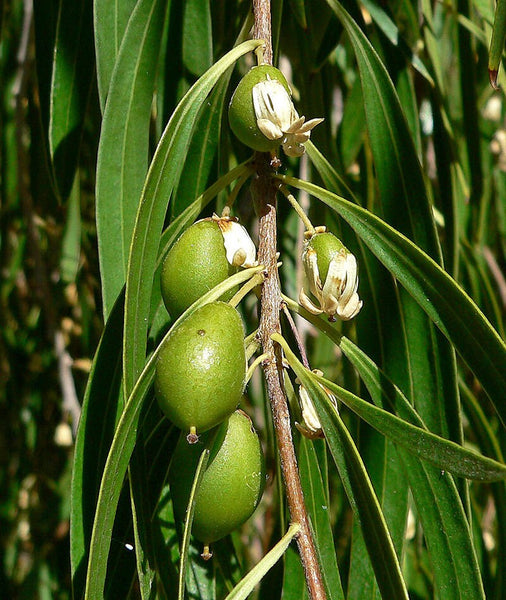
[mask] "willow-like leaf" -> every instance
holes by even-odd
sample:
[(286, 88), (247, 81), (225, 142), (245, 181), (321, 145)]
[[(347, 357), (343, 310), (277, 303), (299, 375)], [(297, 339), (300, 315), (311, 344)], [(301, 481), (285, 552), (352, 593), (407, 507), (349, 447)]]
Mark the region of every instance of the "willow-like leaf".
[(300, 530), (300, 525), (297, 523), (292, 523), (285, 534), (281, 539), (262, 559), (238, 584), (226, 598), (226, 600), (245, 600), (254, 588), (281, 557), (284, 553), (292, 540)]
[[(331, 527), (329, 510), (331, 501), (324, 485), (317, 454), (317, 445), (322, 444), (321, 448), (324, 454), (326, 450), (322, 440), (310, 440), (305, 437), (301, 436), (298, 454), (298, 460), (302, 487), (306, 504), (313, 527), (317, 549), (329, 600), (345, 599), (342, 588), (335, 550), (335, 546)], [(322, 469), (326, 467), (326, 461), (322, 464)]]
[(382, 511), (365, 467), (353, 440), (325, 391), (317, 381), (316, 376), (304, 367), (296, 357), (283, 337), (274, 333), (271, 338), (282, 346), (289, 363), (314, 403), (322, 425), (327, 443), (333, 456), (350, 503), (355, 515), (359, 520), (366, 545), (380, 591), (385, 598), (407, 599), (408, 595), (402, 575), (400, 566)]
[(55, 45), (51, 88), (49, 129), (48, 133), (50, 150), (55, 174), (55, 180), (63, 199), (67, 198), (71, 190), (78, 160), (85, 114), (92, 84), (94, 65), (93, 55), (92, 12), (91, 3), (85, 0), (62, 0), (59, 4), (58, 24)]
[[(418, 514), (421, 520), (428, 549), (433, 564), (435, 584), (441, 596), (453, 600), (483, 599), (483, 586), (464, 508), (452, 476), (443, 469), (437, 468), (419, 458), (411, 451), (399, 446), (397, 453), (410, 485)], [(289, 308), (307, 319), (339, 345), (356, 368), (377, 405), (381, 406), (385, 403), (392, 407), (407, 420), (423, 426), (421, 420), (412, 407), (379, 369), (355, 346), (346, 338), (342, 337), (323, 319), (312, 315), (292, 301), (284, 298)], [(504, 486), (503, 482), (491, 485)]]
[[(485, 457), (475, 452), (434, 434), (424, 428), (419, 418), (410, 406), (408, 401), (397, 388), (393, 386), (394, 397), (390, 400), (396, 406), (402, 405), (401, 410), (409, 414), (413, 420), (418, 420), (421, 425), (415, 426), (394, 415), (363, 400), (346, 390), (324, 378), (316, 376), (317, 380), (330, 390), (336, 397), (373, 427), (421, 459), (431, 463), (458, 476), (481, 481), (496, 481), (506, 479), (506, 466), (490, 458)], [(354, 358), (358, 360), (356, 349), (351, 350), (350, 344), (347, 344), (348, 353), (353, 352)]]
[(493, 30), (490, 44), (488, 65), (490, 81), (493, 87), (497, 89), (497, 79), (498, 71), (505, 45), (506, 37), (506, 0), (497, 0), (496, 9), (494, 19)]
[(209, 459), (210, 451), (207, 446), (202, 452), (198, 462), (186, 509), (182, 542), (181, 541), (180, 564), (178, 587), (178, 600), (184, 600), (186, 574), (188, 563), (188, 553), (190, 545), (190, 537), (195, 508), (195, 498), (206, 469), (207, 463)]
[(94, 357), (82, 406), (80, 421), (75, 445), (71, 489), (71, 513), (70, 520), (71, 536), (70, 553), (73, 593), (76, 598), (81, 598), (84, 592), (86, 571), (93, 521), (100, 485), (100, 474), (106, 461), (108, 450), (114, 435), (115, 426), (121, 411), (121, 362), (122, 328), (124, 309), (124, 294), (121, 294), (114, 306)]
[(103, 112), (105, 106), (111, 78), (120, 48), (125, 30), (138, 0), (123, 0), (119, 2), (111, 2), (111, 0), (94, 0), (94, 20), (95, 48), (97, 68), (97, 80), (100, 106)]
[(97, 162), (96, 183), (96, 216), (104, 317), (106, 319), (118, 294), (125, 282), (130, 244), (140, 198), (148, 167), (150, 122), (155, 80), (153, 76), (157, 67), (166, 6), (166, 0), (140, 0), (131, 15), (111, 78), (102, 122)]
[(453, 345), (474, 373), (489, 396), (502, 422), (506, 426), (506, 346), (489, 322), (466, 292), (432, 259), (412, 242), (378, 217), (366, 210), (313, 184), (287, 176), (276, 176), (285, 183), (306, 191), (321, 200), (345, 219), (367, 246), (408, 291)]

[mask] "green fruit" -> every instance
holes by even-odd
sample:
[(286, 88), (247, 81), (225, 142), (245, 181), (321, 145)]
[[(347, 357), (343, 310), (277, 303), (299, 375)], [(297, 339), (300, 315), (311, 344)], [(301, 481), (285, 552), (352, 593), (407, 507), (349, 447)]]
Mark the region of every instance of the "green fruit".
[(251, 69), (240, 81), (231, 99), (229, 107), (229, 123), (233, 132), (240, 141), (252, 149), (264, 152), (275, 150), (279, 145), (281, 140), (269, 140), (258, 127), (253, 102), (252, 89), (256, 84), (269, 78), (280, 82), (291, 97), (291, 91), (286, 79), (279, 69), (269, 65), (260, 65)]
[[(264, 459), (259, 439), (248, 416), (240, 410), (235, 412), (219, 428), (212, 446), (208, 463), (197, 492), (192, 532), (197, 539), (207, 545), (223, 537), (241, 525), (252, 515), (262, 496), (265, 480)], [(215, 432), (204, 435), (199, 443), (189, 447), (183, 437), (178, 444), (172, 461), (169, 477), (174, 508), (176, 518), (183, 522), (198, 461), (206, 443)]]
[(156, 363), (155, 389), (160, 407), (169, 419), (178, 427), (191, 433), (190, 441), (196, 441), (196, 432), (203, 432), (219, 424), (235, 410), (241, 398), (244, 387), (246, 368), (246, 360), (244, 344), (244, 330), (241, 318), (235, 308), (223, 302), (213, 302), (199, 308), (172, 330), (160, 348)]
[(330, 263), (332, 259), (341, 254), (345, 248), (341, 241), (333, 234), (329, 232), (325, 232), (323, 233), (315, 233), (306, 243), (306, 253), (308, 248), (309, 248), (315, 251), (317, 255), (317, 264), (320, 278), (323, 284), (326, 280)]
[[(208, 218), (195, 223), (184, 232), (168, 252), (162, 267), (161, 278), (161, 291), (165, 306), (173, 318), (179, 317), (191, 304), (235, 272), (236, 268), (227, 261), (223, 235), (216, 221)], [(233, 289), (223, 295), (223, 300), (229, 300), (237, 289)]]

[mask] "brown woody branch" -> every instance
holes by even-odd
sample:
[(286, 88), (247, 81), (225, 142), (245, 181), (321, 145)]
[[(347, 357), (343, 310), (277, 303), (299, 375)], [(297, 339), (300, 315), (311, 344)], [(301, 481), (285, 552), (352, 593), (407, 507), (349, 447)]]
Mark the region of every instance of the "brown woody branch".
[[(298, 547), (304, 569), (308, 589), (312, 600), (326, 600), (326, 594), (301, 485), (292, 435), (288, 405), (283, 386), (283, 372), (281, 348), (270, 339), (273, 332), (280, 332), (280, 312), (282, 301), (277, 264), (276, 189), (272, 177), (271, 155), (256, 153), (256, 178), (253, 182), (251, 190), (259, 220), (259, 242), (258, 261), (266, 267), (266, 279), (262, 285), (259, 336), (264, 351), (270, 358), (264, 361), (263, 366), (272, 413), (289, 510), (292, 521), (300, 524), (301, 528), (297, 538)], [(266, 40), (264, 52), (264, 62), (272, 64), (270, 0), (252, 0), (255, 20), (254, 38)]]

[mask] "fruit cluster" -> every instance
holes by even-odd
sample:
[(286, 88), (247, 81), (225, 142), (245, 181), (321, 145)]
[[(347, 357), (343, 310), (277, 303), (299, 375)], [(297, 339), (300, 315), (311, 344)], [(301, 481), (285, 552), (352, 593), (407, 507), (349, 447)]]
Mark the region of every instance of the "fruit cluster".
[(203, 558), (210, 557), (209, 544), (228, 534), (247, 520), (254, 511), (262, 495), (265, 478), (262, 449), (258, 436), (248, 416), (237, 408), (244, 392), (247, 362), (244, 341), (244, 327), (238, 311), (224, 300), (230, 299), (235, 290), (230, 291), (220, 300), (201, 305), (184, 317), (185, 310), (208, 291), (223, 281), (241, 265), (249, 265), (255, 261), (249, 238), (245, 239), (241, 226), (231, 219), (212, 217), (195, 223), (183, 233), (168, 253), (164, 261), (161, 278), (162, 297), (169, 313), (175, 318), (183, 315), (164, 339), (158, 351), (155, 380), (155, 391), (162, 412), (188, 435), (182, 436), (172, 460), (170, 475), (171, 490), (176, 518), (184, 520), (199, 457), (206, 446), (210, 449), (209, 462), (197, 492), (192, 530), (195, 537), (205, 544)]
[[(155, 389), (159, 404), (165, 415), (184, 432), (173, 457), (170, 480), (175, 516), (184, 520), (198, 463), (204, 449), (210, 450), (210, 458), (194, 500), (193, 534), (205, 544), (203, 557), (210, 557), (209, 544), (228, 534), (251, 516), (262, 495), (265, 477), (260, 441), (248, 416), (237, 409), (246, 386), (247, 364), (244, 341), (245, 331), (240, 315), (233, 305), (239, 296), (237, 288), (228, 287), (219, 300), (205, 303), (198, 300), (240, 269), (256, 265), (256, 250), (245, 229), (227, 214), (197, 221), (181, 235), (166, 256), (161, 272), (161, 292), (167, 310), (176, 322), (158, 349), (156, 366)], [(238, 85), (229, 105), (229, 123), (237, 138), (256, 151), (276, 153), (280, 145), (288, 156), (302, 156), (312, 130), (322, 119), (306, 120), (297, 113), (291, 99), (291, 89), (281, 72), (270, 65), (261, 65), (251, 69)], [(307, 227), (302, 260), (308, 283), (308, 293), (301, 289), (299, 298), (301, 305), (314, 314), (325, 313), (330, 320), (354, 318), (363, 305), (357, 293), (358, 283), (357, 264), (355, 258), (336, 237), (323, 227), (314, 227), (289, 193), (288, 198)], [(310, 437), (324, 435), (308, 394), (301, 388), (303, 426), (299, 430)]]

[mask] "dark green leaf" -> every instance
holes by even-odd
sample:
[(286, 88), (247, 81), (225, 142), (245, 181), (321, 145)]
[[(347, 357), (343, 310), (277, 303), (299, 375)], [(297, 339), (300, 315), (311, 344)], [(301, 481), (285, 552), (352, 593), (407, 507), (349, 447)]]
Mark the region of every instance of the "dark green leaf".
[(213, 60), (212, 28), (210, 4), (209, 0), (185, 0), (184, 5), (183, 28), (183, 43), (182, 48), (184, 65), (190, 73), (198, 77), (211, 67)]
[(317, 548), (325, 582), (329, 600), (344, 599), (335, 551), (335, 547), (330, 522), (330, 500), (327, 489), (325, 491), (315, 446), (324, 443), (320, 440), (310, 440), (301, 435), (298, 457), (301, 481), (303, 488), (304, 496), (315, 534)]
[(125, 282), (129, 248), (142, 189), (148, 165), (149, 129), (153, 92), (166, 4), (165, 0), (140, 0), (131, 16), (111, 79), (102, 124), (97, 164), (96, 201), (97, 226), (104, 315), (106, 319), (117, 296)]
[(381, 593), (386, 598), (408, 598), (398, 559), (379, 503), (362, 460), (353, 440), (335, 408), (332, 404), (323, 388), (317, 383), (314, 375), (299, 362), (284, 339), (278, 334), (273, 334), (272, 339), (281, 344), (291, 366), (314, 403), (324, 431), (326, 440), (340, 474), (341, 480), (355, 515), (359, 519), (369, 555)]
[(455, 347), (479, 380), (495, 406), (498, 415), (505, 425), (506, 405), (506, 347), (496, 332), (472, 300), (456, 282), (428, 256), (409, 240), (373, 214), (315, 185), (285, 176), (278, 176), (285, 183), (303, 189), (323, 201), (345, 219), (378, 258), (402, 284)]
[(104, 111), (111, 78), (120, 49), (126, 27), (138, 0), (122, 0), (118, 2), (111, 2), (111, 0), (94, 0), (94, 25), (96, 45), (97, 79), (101, 110)]
[(69, 195), (73, 182), (78, 159), (85, 113), (88, 101), (94, 68), (93, 53), (92, 18), (92, 4), (86, 0), (73, 1), (61, 0), (58, 20), (58, 25), (55, 45), (50, 104), (49, 142), (57, 186), (63, 199)]

